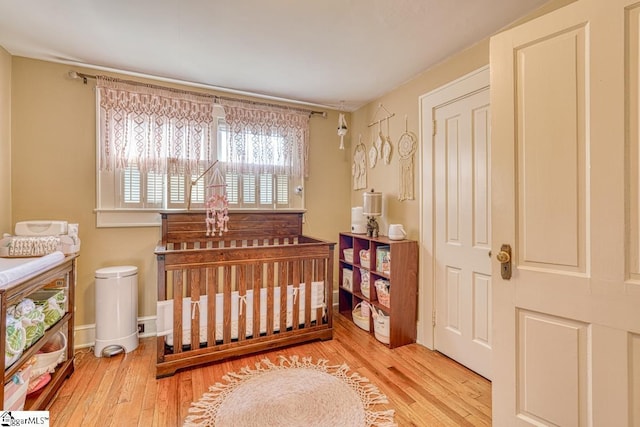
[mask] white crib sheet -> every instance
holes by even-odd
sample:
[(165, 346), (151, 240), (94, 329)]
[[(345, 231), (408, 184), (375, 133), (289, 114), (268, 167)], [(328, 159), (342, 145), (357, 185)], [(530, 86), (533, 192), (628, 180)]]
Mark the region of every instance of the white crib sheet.
[[(191, 318), (195, 309), (199, 309), (200, 323), (199, 334), (201, 342), (207, 342), (207, 306), (208, 296), (203, 294), (198, 302), (192, 302), (191, 298), (183, 298), (182, 315), (182, 339), (183, 345), (189, 345), (191, 341)], [(241, 298), (236, 290), (231, 293), (231, 339), (238, 339), (239, 313), (241, 308), (246, 316), (246, 337), (253, 336), (253, 290), (248, 290), (245, 297)], [(173, 300), (166, 300), (157, 302), (157, 311), (156, 324), (158, 336), (166, 336), (167, 345), (173, 345)], [(293, 321), (293, 304), (294, 298), (299, 298), (299, 316), (300, 324), (304, 324), (305, 314), (305, 283), (301, 283), (296, 289), (291, 285), (287, 285), (287, 305), (286, 328), (292, 327)], [(316, 321), (316, 308), (325, 308), (324, 297), (324, 281), (312, 282), (311, 309), (311, 320)], [(216, 340), (223, 340), (223, 294), (219, 292), (216, 296), (216, 315), (215, 336)], [(267, 333), (267, 288), (260, 288), (260, 333)], [(274, 287), (273, 327), (274, 331), (280, 331), (280, 287)]]

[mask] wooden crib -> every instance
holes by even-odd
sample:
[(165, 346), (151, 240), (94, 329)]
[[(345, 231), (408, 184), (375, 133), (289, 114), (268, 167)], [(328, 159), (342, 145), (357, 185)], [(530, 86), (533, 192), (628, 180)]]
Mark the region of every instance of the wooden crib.
[(332, 303), (334, 243), (322, 241), (302, 235), (302, 212), (234, 212), (229, 214), (228, 232), (210, 237), (206, 236), (205, 212), (162, 212), (162, 241), (156, 249), (158, 272), (157, 355), (156, 378), (170, 376), (180, 369), (318, 339), (332, 339)]

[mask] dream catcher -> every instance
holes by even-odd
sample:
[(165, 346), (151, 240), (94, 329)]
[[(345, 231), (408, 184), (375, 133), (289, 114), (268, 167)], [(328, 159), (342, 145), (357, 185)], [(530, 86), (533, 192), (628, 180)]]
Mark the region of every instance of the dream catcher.
[(401, 201), (406, 200), (414, 200), (414, 157), (417, 147), (417, 139), (415, 135), (407, 130), (407, 119), (405, 115), (405, 131), (400, 137), (397, 150), (398, 150), (400, 173), (400, 179), (398, 199)]
[(217, 231), (220, 237), (223, 233), (228, 231), (227, 225), (229, 220), (228, 211), (229, 204), (226, 192), (226, 186), (224, 178), (220, 170), (216, 168), (207, 187), (207, 199), (205, 204), (206, 214), (206, 225), (207, 229), (206, 236), (215, 236)]

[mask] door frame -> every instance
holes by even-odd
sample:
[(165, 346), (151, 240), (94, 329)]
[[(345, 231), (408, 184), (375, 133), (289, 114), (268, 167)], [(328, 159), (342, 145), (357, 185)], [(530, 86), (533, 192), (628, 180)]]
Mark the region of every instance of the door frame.
[(433, 255), (435, 250), (434, 171), (433, 114), (436, 108), (463, 97), (489, 87), (490, 77), (488, 64), (419, 97), (420, 141), (420, 165), (419, 169), (420, 195), (420, 212), (419, 289), (417, 342), (431, 350), (435, 349), (434, 331), (435, 313), (435, 259)]

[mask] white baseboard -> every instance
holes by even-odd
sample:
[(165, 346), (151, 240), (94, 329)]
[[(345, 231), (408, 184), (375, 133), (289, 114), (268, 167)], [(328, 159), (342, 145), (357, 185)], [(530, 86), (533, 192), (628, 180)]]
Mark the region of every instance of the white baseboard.
[[(95, 324), (90, 324), (88, 325), (76, 325), (74, 329), (74, 348), (77, 349), (85, 348), (94, 346), (95, 342)], [(139, 317), (137, 323), (144, 325), (144, 333), (139, 334), (139, 338), (151, 337), (156, 336), (156, 316)]]

